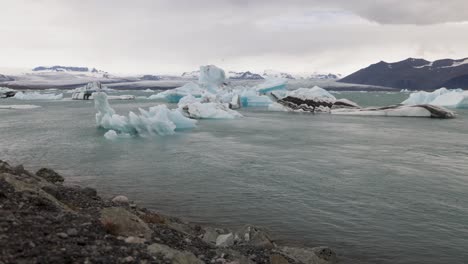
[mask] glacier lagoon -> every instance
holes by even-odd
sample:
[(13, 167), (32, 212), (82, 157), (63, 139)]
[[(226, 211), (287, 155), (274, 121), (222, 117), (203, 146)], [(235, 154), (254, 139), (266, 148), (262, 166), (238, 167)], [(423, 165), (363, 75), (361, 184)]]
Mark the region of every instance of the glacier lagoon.
[[(133, 138), (108, 141), (102, 135), (107, 131), (96, 128), (94, 103), (90, 101), (23, 101), (6, 99), (0, 101), (0, 105), (35, 104), (41, 108), (22, 110), (0, 110), (0, 159), (23, 164), (32, 169), (47, 165), (69, 176), (66, 181), (96, 187), (103, 194), (126, 194), (139, 204), (201, 223), (212, 223), (233, 227), (247, 223), (268, 227), (278, 240), (311, 246), (327, 245), (335, 249), (344, 263), (464, 263), (468, 257), (466, 246), (468, 239), (468, 144), (466, 137), (468, 126), (468, 110), (457, 108), (458, 117), (452, 120), (299, 114), (295, 113), (271, 112), (261, 109), (238, 110), (245, 117), (233, 120), (200, 120), (196, 128), (165, 137)], [(347, 98), (364, 106), (382, 106), (401, 102), (409, 96), (403, 93), (367, 92), (333, 94), (338, 98)], [(111, 101), (112, 108), (121, 113), (154, 106), (158, 102), (142, 99), (128, 101)], [(141, 92), (133, 92), (137, 96), (149, 96)]]

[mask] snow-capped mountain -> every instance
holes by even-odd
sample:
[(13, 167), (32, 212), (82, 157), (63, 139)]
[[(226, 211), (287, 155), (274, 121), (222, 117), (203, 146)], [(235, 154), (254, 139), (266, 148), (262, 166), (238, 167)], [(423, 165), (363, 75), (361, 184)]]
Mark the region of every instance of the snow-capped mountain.
[[(336, 80), (342, 77), (340, 74), (313, 72), (315, 73), (294, 74), (272, 70), (266, 70), (261, 74), (255, 73), (251, 71), (229, 71), (226, 78), (234, 80), (258, 80), (268, 78), (277, 78), (290, 79), (292, 80), (297, 79), (308, 80), (306, 79), (319, 80)], [(184, 72), (180, 77), (187, 79), (198, 79), (200, 72), (198, 71), (192, 71), (190, 72)]]
[(337, 80), (341, 78), (341, 74), (326, 73), (322, 73), (314, 72), (314, 73), (308, 76), (307, 79), (320, 80)]
[(429, 61), (422, 59), (409, 58), (405, 60), (393, 63), (388, 63), (383, 61), (369, 66), (341, 79), (340, 82), (384, 86), (402, 89), (419, 90), (433, 90), (441, 87), (452, 88), (463, 88), (468, 89), (468, 58), (455, 60), (451, 59), (445, 59), (433, 61)]
[(12, 77), (1, 74), (0, 75), (0, 82), (13, 81), (14, 79)]
[(249, 71), (241, 72), (237, 72), (231, 71), (229, 72), (228, 73), (228, 77), (229, 79), (240, 80), (254, 80), (265, 79), (260, 75)]
[(45, 72), (43, 71), (50, 72), (80, 72), (85, 73), (83, 72), (100, 73), (106, 73), (103, 71), (98, 70), (95, 68), (82, 67), (70, 66), (63, 66), (57, 65), (55, 66), (39, 66), (32, 69), (32, 71), (37, 72)]
[(274, 70), (265, 70), (263, 74), (261, 75), (265, 78), (275, 78), (292, 79), (296, 79), (293, 75), (288, 73), (276, 71)]
[(144, 80), (150, 80), (155, 81), (164, 79), (163, 78), (163, 77), (158, 75), (144, 75), (139, 79)]
[(200, 75), (200, 71), (198, 70), (196, 71), (186, 72), (182, 73), (181, 77), (183, 78), (190, 79), (198, 79)]

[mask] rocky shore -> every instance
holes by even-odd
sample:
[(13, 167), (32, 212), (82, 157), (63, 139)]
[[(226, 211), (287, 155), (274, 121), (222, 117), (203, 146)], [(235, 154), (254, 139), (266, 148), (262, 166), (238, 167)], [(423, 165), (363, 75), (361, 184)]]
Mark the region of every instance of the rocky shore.
[(64, 178), (53, 170), (44, 168), (32, 174), (21, 166), (13, 166), (0, 160), (0, 264), (13, 263), (176, 263), (180, 264), (193, 263), (264, 263), (285, 264), (289, 263), (324, 264), (338, 263), (335, 252), (328, 247), (300, 248), (277, 245), (270, 234), (260, 227), (246, 225), (238, 230), (233, 230), (193, 224), (140, 207), (124, 196), (117, 196), (110, 200), (105, 200), (98, 196), (96, 190), (88, 187), (67, 186), (64, 182)]

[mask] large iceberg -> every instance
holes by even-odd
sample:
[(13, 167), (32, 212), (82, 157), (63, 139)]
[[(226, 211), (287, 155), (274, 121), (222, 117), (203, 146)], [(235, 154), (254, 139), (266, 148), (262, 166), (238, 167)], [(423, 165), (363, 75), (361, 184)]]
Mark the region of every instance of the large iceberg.
[(206, 66), (202, 66), (200, 67), (199, 84), (202, 88), (209, 91), (210, 92), (215, 93), (221, 86), (225, 84), (226, 76), (224, 70), (214, 65), (208, 65)]
[(397, 105), (374, 108), (362, 108), (357, 104), (347, 99), (337, 99), (327, 91), (316, 86), (310, 89), (302, 88), (288, 92), (284, 97), (278, 96), (273, 92), (269, 94), (272, 98), (276, 102), (269, 106), (269, 110), (276, 111), (306, 112), (315, 113), (325, 112), (338, 115), (382, 116), (415, 117), (448, 118), (455, 118), (454, 113), (442, 107), (428, 104), (408, 105)]
[(419, 117), (440, 118), (444, 119), (451, 118), (455, 118), (455, 113), (446, 109), (442, 107), (433, 105), (425, 104), (419, 105), (398, 105), (376, 108), (349, 109), (337, 109), (331, 110), (331, 113), (337, 115), (349, 115), (372, 116), (378, 116), (401, 117)]
[(409, 98), (402, 102), (402, 104), (409, 105), (428, 104), (442, 106), (450, 108), (468, 108), (468, 92), (461, 89), (457, 89), (451, 90), (445, 88), (441, 88), (431, 92), (427, 92), (423, 91), (412, 93), (410, 94)]
[(13, 98), (20, 100), (60, 100), (63, 98), (63, 94), (62, 93), (58, 94), (46, 93), (43, 94), (38, 92), (17, 92)]
[[(138, 114), (131, 112), (129, 113), (128, 117), (116, 114), (115, 110), (108, 104), (107, 94), (99, 92), (93, 94), (94, 97), (95, 107), (97, 111), (96, 118), (96, 122), (98, 126), (108, 130), (113, 130), (116, 134), (124, 136), (131, 135), (138, 135), (142, 136), (153, 135), (173, 135), (177, 129), (186, 129), (195, 127), (197, 121), (186, 117), (177, 109), (172, 110), (168, 109), (166, 105), (161, 105), (150, 107), (148, 111), (140, 108)], [(105, 138), (115, 138), (112, 131)]]
[(272, 103), (272, 101), (265, 94), (269, 92), (281, 90), (286, 90), (287, 80), (275, 78), (267, 79), (264, 82), (253, 87), (231, 87), (225, 83), (226, 80), (225, 71), (213, 65), (200, 66), (200, 73), (198, 83), (190, 82), (181, 87), (165, 91), (148, 97), (148, 99), (161, 99), (171, 103), (177, 103), (184, 97), (190, 95), (195, 98), (200, 98), (210, 96), (216, 97), (218, 98), (217, 102), (230, 104), (233, 108), (252, 106), (259, 106), (266, 107)]

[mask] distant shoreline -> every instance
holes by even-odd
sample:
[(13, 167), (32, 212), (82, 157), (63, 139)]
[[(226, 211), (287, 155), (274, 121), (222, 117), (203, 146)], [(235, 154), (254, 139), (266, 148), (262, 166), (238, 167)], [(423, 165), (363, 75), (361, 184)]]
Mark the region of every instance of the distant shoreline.
[[(311, 88), (316, 85), (324, 89), (331, 91), (372, 91), (393, 92), (400, 91), (401, 89), (388, 87), (372, 86), (354, 84), (327, 82), (316, 82), (305, 83), (301, 80), (297, 80), (290, 85), (296, 88), (302, 87), (307, 88)], [(149, 89), (154, 90), (167, 90), (177, 88), (190, 81), (178, 81), (171, 85), (168, 83), (171, 81), (155, 81), (148, 85), (144, 83), (134, 82), (102, 82), (102, 84), (107, 86), (112, 89), (119, 90), (134, 90), (136, 91)], [(5, 83), (0, 83), (0, 87), (5, 87), (18, 90), (46, 90), (51, 89), (70, 90), (84, 86), (89, 82), (82, 82), (84, 83), (65, 85), (25, 85), (21, 85)], [(234, 81), (237, 83), (248, 82), (246, 81)], [(157, 86), (157, 82), (161, 82), (161, 84)]]

